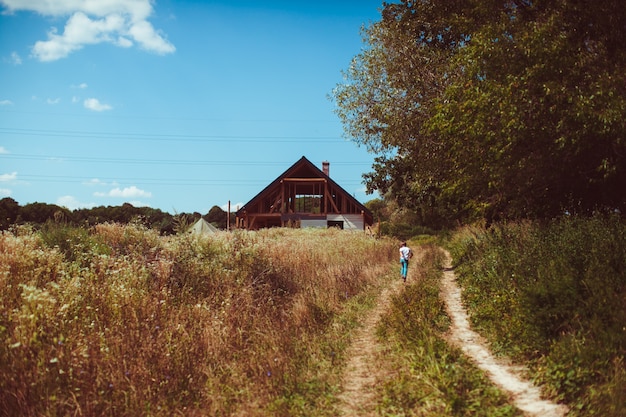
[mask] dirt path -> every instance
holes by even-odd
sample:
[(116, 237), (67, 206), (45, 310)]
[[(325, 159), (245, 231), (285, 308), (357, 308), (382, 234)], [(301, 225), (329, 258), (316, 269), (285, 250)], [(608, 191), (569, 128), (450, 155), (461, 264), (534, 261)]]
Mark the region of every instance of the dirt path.
[(343, 378), (344, 384), (342, 393), (339, 397), (340, 403), (340, 416), (356, 416), (361, 417), (376, 416), (376, 383), (384, 378), (385, 370), (379, 366), (377, 360), (381, 347), (375, 334), (377, 325), (381, 316), (389, 307), (392, 294), (398, 292), (404, 283), (399, 279), (382, 290), (376, 305), (365, 318), (362, 326), (355, 335), (352, 344), (347, 352), (348, 362)]
[(470, 328), (468, 316), (461, 302), (461, 290), (457, 284), (455, 275), (451, 267), (451, 255), (446, 251), (446, 259), (445, 270), (442, 285), (442, 293), (448, 313), (452, 320), (452, 324), (449, 337), (450, 342), (460, 347), (488, 376), (496, 385), (509, 394), (514, 404), (528, 416), (555, 417), (566, 416), (567, 408), (549, 401), (541, 399), (540, 390), (521, 375), (523, 368), (515, 367), (494, 358), (488, 348), (485, 340)]
[[(514, 366), (494, 357), (489, 350), (487, 342), (477, 333), (470, 329), (468, 316), (461, 302), (461, 291), (456, 282), (456, 278), (451, 266), (451, 255), (446, 251), (446, 262), (442, 285), (442, 296), (452, 323), (448, 339), (450, 343), (456, 345), (475, 362), (500, 389), (509, 394), (512, 402), (529, 417), (564, 417), (568, 411), (566, 407), (541, 398), (539, 389), (522, 376), (523, 368)], [(376, 305), (363, 320), (363, 325), (357, 332), (347, 353), (349, 359), (343, 378), (344, 383), (343, 392), (339, 395), (340, 405), (340, 415), (364, 417), (376, 416), (376, 384), (385, 379), (386, 370), (381, 366), (378, 358), (382, 348), (376, 337), (376, 328), (381, 316), (389, 307), (391, 296), (401, 290), (403, 282), (399, 279), (382, 290)], [(408, 282), (413, 279), (410, 268)]]

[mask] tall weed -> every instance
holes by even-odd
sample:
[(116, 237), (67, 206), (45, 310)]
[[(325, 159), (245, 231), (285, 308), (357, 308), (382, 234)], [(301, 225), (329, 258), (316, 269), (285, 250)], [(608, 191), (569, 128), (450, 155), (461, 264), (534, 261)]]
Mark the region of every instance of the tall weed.
[(338, 381), (332, 370), (340, 360), (351, 313), (377, 284), (380, 274), (395, 257), (395, 246), (388, 241), (368, 238), (364, 235), (331, 230), (263, 230), (256, 232), (236, 231), (199, 239), (186, 235), (165, 238), (139, 225), (101, 224), (88, 230), (50, 229), (39, 233), (26, 230), (0, 235), (0, 367), (0, 415), (216, 415), (309, 415), (317, 408), (332, 416), (332, 393)]
[(464, 287), (464, 299), (471, 312), (473, 324), (489, 337), (493, 346), (521, 361), (530, 361), (536, 381), (546, 384), (549, 395), (568, 404), (576, 415), (622, 416), (626, 413), (624, 372), (617, 366), (623, 363), (626, 351), (626, 226), (620, 217), (597, 217), (587, 219), (567, 217), (545, 224), (522, 222), (495, 226), (489, 229), (469, 228), (460, 231), (451, 242), (453, 255), (458, 265), (458, 276)]

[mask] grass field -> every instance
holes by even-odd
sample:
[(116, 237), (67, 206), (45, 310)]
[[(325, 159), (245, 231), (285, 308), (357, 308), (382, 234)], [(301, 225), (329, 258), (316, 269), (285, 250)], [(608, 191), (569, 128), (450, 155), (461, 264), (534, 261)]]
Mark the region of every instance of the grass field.
[(87, 230), (50, 224), (38, 233), (24, 228), (0, 236), (0, 370), (0, 409), (5, 416), (30, 415), (311, 415), (310, 410), (327, 410), (332, 415), (332, 400), (348, 330), (380, 277), (389, 270), (389, 261), (395, 258), (395, 245), (387, 240), (375, 240), (358, 233), (343, 233), (337, 230), (298, 230), (278, 229), (248, 232), (223, 233), (203, 240), (188, 236), (164, 237), (136, 225), (103, 224)]
[[(39, 230), (22, 227), (0, 234), (0, 416), (176, 416), (336, 416), (350, 339), (382, 288), (398, 277), (397, 241), (337, 230), (268, 229), (255, 232), (236, 231), (199, 239), (188, 235), (164, 237), (139, 225), (102, 224), (86, 230), (52, 222)], [(456, 231), (449, 243), (474, 327), (490, 340), (492, 348), (530, 366), (534, 380), (544, 386), (549, 397), (569, 404), (572, 416), (622, 416), (626, 411), (626, 379), (624, 371), (626, 304), (626, 228), (619, 218), (563, 219), (550, 224), (514, 223), (483, 228), (469, 227)], [(517, 416), (521, 413), (457, 350), (444, 341), (449, 324), (439, 293), (442, 265), (441, 253), (431, 238), (410, 242), (422, 259), (411, 267), (415, 275), (392, 300), (378, 327), (378, 335), (384, 354), (377, 359), (390, 370), (375, 399), (380, 416)]]

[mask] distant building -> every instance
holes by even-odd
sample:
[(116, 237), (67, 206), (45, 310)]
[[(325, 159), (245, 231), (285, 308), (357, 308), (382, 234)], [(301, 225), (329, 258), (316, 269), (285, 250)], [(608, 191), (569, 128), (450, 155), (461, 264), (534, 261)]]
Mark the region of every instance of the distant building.
[(329, 177), (329, 163), (324, 161), (322, 171), (304, 156), (236, 212), (236, 227), (250, 230), (273, 227), (337, 227), (343, 229), (365, 230), (370, 228), (373, 222), (373, 215), (369, 210)]

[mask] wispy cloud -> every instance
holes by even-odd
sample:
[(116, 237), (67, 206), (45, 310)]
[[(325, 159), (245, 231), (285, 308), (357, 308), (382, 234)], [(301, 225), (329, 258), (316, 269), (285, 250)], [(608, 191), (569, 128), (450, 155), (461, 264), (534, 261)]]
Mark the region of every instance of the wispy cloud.
[(9, 57), (4, 57), (2, 61), (7, 62), (13, 65), (20, 65), (22, 64), (22, 60), (20, 56), (17, 52), (13, 51)]
[(135, 207), (151, 207), (149, 203), (146, 203), (139, 200), (130, 200), (132, 201), (128, 201), (128, 203)]
[(84, 107), (90, 110), (101, 112), (100, 111), (112, 110), (112, 106), (100, 102), (98, 99), (94, 98), (89, 98), (84, 101)]
[(91, 203), (86, 203), (79, 201), (75, 196), (66, 195), (68, 196), (62, 196), (57, 199), (56, 204), (60, 206), (65, 207), (70, 210), (74, 210), (84, 208), (92, 208), (96, 206), (96, 203), (90, 202)]
[(153, 11), (152, 0), (124, 0), (90, 1), (62, 0), (51, 1), (47, 0), (0, 0), (11, 12), (19, 10), (30, 10), (46, 16), (69, 16), (61, 34), (56, 27), (52, 27), (47, 34), (48, 39), (37, 41), (32, 49), (33, 56), (42, 61), (52, 61), (64, 58), (87, 45), (102, 43), (110, 43), (122, 47), (132, 47), (135, 43), (142, 49), (159, 54), (166, 54), (173, 53), (176, 49), (174, 45), (168, 41), (160, 31), (156, 30), (148, 20)]
[(2, 198), (11, 196), (12, 192), (12, 190), (5, 188), (0, 188), (0, 197), (2, 197)]
[(122, 189), (118, 187), (113, 189), (106, 193), (100, 192), (94, 193), (94, 196), (101, 197), (107, 197), (130, 198), (135, 198), (139, 197), (148, 198), (152, 197), (152, 193), (138, 188), (135, 186), (131, 186)]
[[(243, 206), (243, 204), (242, 202), (238, 202), (240, 203), (232, 204), (232, 202), (230, 208), (231, 212), (237, 211), (239, 208)], [(220, 207), (220, 208), (225, 211), (228, 211), (228, 203), (224, 204)]]
[(71, 88), (76, 89), (86, 89), (88, 87), (87, 83), (82, 83), (75, 85), (73, 84), (72, 83)]
[(13, 105), (13, 102), (9, 100), (5, 99), (4, 100), (0, 100), (0, 105), (5, 106)]
[(0, 154), (8, 154), (10, 153), (7, 149), (2, 146), (0, 146)]
[(90, 186), (118, 186), (118, 182), (114, 181), (110, 183), (105, 181), (103, 181), (97, 178), (93, 178), (93, 179), (83, 182), (83, 185)]
[(11, 172), (13, 173), (0, 174), (0, 182), (6, 182), (15, 181), (17, 178), (17, 172)]
[(54, 99), (48, 98), (47, 101), (48, 104), (53, 105), (60, 103), (61, 99), (59, 98)]

